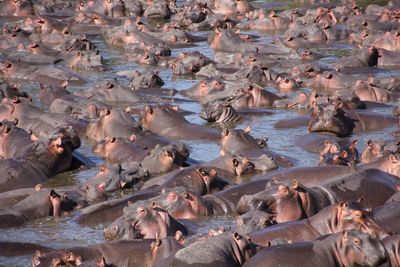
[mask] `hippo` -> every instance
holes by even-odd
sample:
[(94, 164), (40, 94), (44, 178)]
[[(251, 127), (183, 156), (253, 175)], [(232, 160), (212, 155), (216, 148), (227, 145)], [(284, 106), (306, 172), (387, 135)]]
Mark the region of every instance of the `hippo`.
[(99, 113), (100, 117), (96, 120), (91, 121), (88, 125), (86, 129), (86, 134), (88, 137), (97, 141), (103, 140), (108, 137), (129, 137), (133, 134), (136, 134), (140, 132), (137, 122), (127, 113), (121, 110), (114, 108), (110, 110), (106, 107), (103, 107)]
[(308, 132), (326, 132), (334, 134), (341, 137), (349, 136), (353, 131), (355, 127), (354, 120), (348, 116), (346, 112), (340, 108), (340, 104), (338, 105), (329, 102), (325, 104), (314, 104), (311, 119), (308, 125)]
[(117, 101), (130, 102), (135, 103), (148, 101), (150, 102), (154, 101), (158, 101), (163, 102), (163, 100), (157, 96), (145, 95), (138, 91), (135, 91), (128, 87), (122, 84), (114, 77), (114, 80), (108, 81), (102, 81), (94, 85), (94, 87), (86, 91), (78, 93), (80, 95), (88, 98), (91, 100), (96, 100), (102, 102), (119, 102)]
[(380, 54), (376, 48), (374, 47), (366, 47), (362, 49), (360, 50), (362, 51), (357, 51), (354, 55), (346, 57), (341, 58), (338, 63), (337, 67), (340, 68), (345, 68), (366, 67), (373, 67), (378, 65), (378, 59)]
[(141, 124), (144, 128), (152, 131), (163, 136), (174, 138), (187, 139), (200, 139), (208, 141), (212, 141), (217, 142), (220, 138), (220, 134), (216, 131), (197, 124), (189, 123), (180, 113), (169, 107), (163, 106), (146, 106), (143, 111), (141, 115)]
[(240, 92), (231, 97), (228, 101), (230, 105), (237, 109), (253, 108), (264, 107), (272, 107), (275, 101), (282, 99), (275, 94), (261, 88), (255, 85), (249, 84)]
[(219, 102), (215, 102), (206, 105), (200, 114), (200, 117), (208, 122), (212, 123), (223, 124), (227, 123), (236, 122), (240, 120), (240, 116), (232, 105), (228, 104), (224, 104)]
[(104, 230), (104, 237), (109, 240), (122, 239), (139, 239), (141, 238), (146, 239), (159, 237), (160, 238), (164, 238), (168, 236), (174, 236), (177, 230), (181, 231), (185, 235), (187, 235), (187, 230), (182, 224), (177, 221), (166, 211), (156, 204), (151, 204), (151, 206), (147, 206), (146, 203), (134, 205), (135, 211), (131, 213), (129, 206), (122, 216)]
[(12, 0), (9, 0), (2, 2), (0, 15), (5, 16), (19, 16), (17, 17), (35, 15), (34, 5), (33, 5), (32, 1), (28, 0), (22, 0), (16, 1)]
[(151, 255), (150, 251), (153, 240), (132, 240), (130, 241), (123, 240), (89, 246), (75, 247), (67, 249), (56, 250), (44, 251), (39, 249), (34, 254), (32, 258), (32, 266), (38, 267), (53, 266), (60, 266), (64, 265), (69, 266), (76, 266), (80, 265), (93, 266), (127, 266), (131, 267), (138, 266), (147, 266), (151, 260)]
[(334, 144), (329, 140), (325, 140), (325, 147), (321, 150), (320, 155), (320, 160), (319, 164), (321, 165), (325, 164), (338, 165), (352, 165), (356, 164), (360, 162), (359, 155), (358, 151), (355, 146), (357, 144), (357, 140), (353, 140), (348, 146), (343, 148), (336, 144)]
[(5, 119), (11, 121), (17, 121), (19, 127), (26, 130), (30, 130), (42, 137), (47, 137), (51, 136), (55, 128), (62, 127), (69, 132), (70, 137), (77, 141), (76, 149), (80, 144), (78, 135), (84, 132), (88, 123), (81, 119), (71, 117), (65, 114), (50, 114), (43, 111), (34, 105), (28, 100), (24, 98), (15, 98), (13, 99), (3, 99), (1, 104), (0, 119)]
[(374, 161), (378, 159), (379, 158), (384, 156), (384, 145), (380, 143), (376, 143), (372, 141), (374, 140), (368, 140), (367, 143), (367, 145), (364, 151), (362, 152), (361, 157), (361, 162), (364, 163), (369, 163)]
[(90, 186), (95, 187), (101, 187), (105, 192), (109, 192), (117, 190), (122, 189), (133, 187), (138, 183), (149, 176), (149, 172), (140, 165), (141, 164), (135, 163), (137, 164), (124, 164), (124, 166), (117, 164), (112, 165), (106, 164), (100, 167), (100, 170), (98, 174), (88, 179), (82, 187), (86, 188)]
[[(322, 237), (314, 241), (308, 242), (303, 242), (292, 244), (285, 244), (264, 248), (255, 256), (246, 262), (243, 266), (292, 266), (295, 264), (298, 266), (337, 266), (338, 264), (344, 266), (377, 266), (386, 260), (385, 250), (381, 242), (367, 234), (360, 233), (356, 230), (350, 230)], [(298, 257), (299, 253), (305, 257)]]
[(214, 168), (206, 166), (201, 167), (192, 166), (190, 167), (182, 168), (166, 174), (162, 176), (157, 177), (145, 182), (141, 189), (150, 188), (156, 186), (164, 188), (174, 187), (178, 186), (182, 186), (193, 191), (195, 191), (202, 195), (210, 193), (214, 191), (220, 191), (230, 183), (223, 178), (221, 178)]
[(290, 159), (286, 157), (265, 149), (266, 141), (264, 140), (256, 140), (249, 134), (250, 130), (246, 129), (244, 130), (224, 130), (222, 133), (222, 137), (220, 143), (220, 154), (223, 156), (227, 154), (248, 157), (258, 157), (264, 154), (274, 159), (278, 165), (287, 166), (293, 165)]
[(235, 232), (226, 232), (219, 235), (211, 237), (208, 239), (196, 242), (176, 252), (174, 256), (155, 266), (188, 266), (192, 265), (199, 266), (242, 266), (251, 257), (256, 254), (257, 248), (248, 237), (239, 234)]
[[(375, 169), (366, 169), (355, 173), (342, 176), (326, 181), (322, 181), (309, 187), (300, 184), (295, 179), (291, 188), (285, 183), (279, 182), (274, 184), (268, 183), (265, 190), (251, 195), (243, 195), (237, 205), (237, 212), (242, 213), (252, 209), (258, 209), (270, 213), (277, 214), (277, 222), (283, 222), (301, 219), (313, 215), (327, 205), (359, 197), (364, 197), (365, 205), (369, 207), (376, 207), (382, 205), (387, 200), (396, 192), (397, 176), (392, 175)], [(307, 206), (305, 208), (301, 199), (308, 198)], [(379, 198), (375, 195), (379, 190)], [(345, 187), (346, 191), (340, 190)]]
[(307, 241), (311, 241), (316, 239), (323, 235), (339, 233), (345, 230), (349, 230), (354, 229), (380, 239), (386, 238), (388, 235), (384, 227), (373, 218), (370, 213), (363, 209), (362, 204), (356, 201), (342, 201), (342, 202), (328, 206), (316, 214), (304, 220), (269, 226), (266, 228), (261, 228), (249, 234), (250, 237), (255, 244), (265, 247), (269, 244), (276, 245), (282, 242), (283, 244), (291, 242), (292, 243)]
[(73, 140), (67, 135), (63, 129), (59, 129), (59, 131), (53, 132), (53, 135), (45, 141), (30, 141), (33, 143), (30, 150), (26, 154), (22, 155), (18, 158), (13, 158), (0, 160), (0, 164), (5, 171), (1, 177), (0, 190), (2, 192), (9, 190), (35, 185), (45, 181), (56, 174), (70, 169), (72, 161), (72, 153), (75, 148), (78, 148), (73, 145)]
[(394, 102), (399, 101), (400, 97), (399, 93), (395, 92), (391, 92), (379, 87), (372, 84), (367, 84), (366, 82), (359, 80), (358, 79), (355, 83), (353, 90), (354, 90), (354, 94), (360, 98), (360, 100), (365, 101), (380, 102), (378, 103)]
[(73, 211), (77, 204), (75, 200), (69, 199), (66, 193), (58, 193), (53, 189), (45, 189), (40, 186), (36, 186), (36, 191), (14, 205), (0, 211), (0, 216), (2, 219), (0, 224), (0, 228), (9, 228), (19, 226), (29, 221), (47, 216), (59, 217)]
[(386, 262), (380, 265), (378, 265), (382, 267), (385, 266), (400, 266), (400, 256), (398, 250), (399, 235), (395, 235), (390, 237), (389, 237), (382, 241), (384, 247), (386, 252), (387, 258)]

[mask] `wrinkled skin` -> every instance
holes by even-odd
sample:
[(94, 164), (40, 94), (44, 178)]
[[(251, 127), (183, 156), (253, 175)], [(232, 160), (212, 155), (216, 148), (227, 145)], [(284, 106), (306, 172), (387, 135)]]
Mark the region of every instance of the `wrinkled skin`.
[(350, 201), (331, 205), (323, 209), (318, 213), (305, 220), (277, 225), (266, 228), (264, 227), (257, 231), (250, 234), (251, 238), (255, 244), (265, 247), (269, 244), (275, 245), (282, 243), (284, 244), (289, 242), (293, 243), (314, 240), (324, 235), (338, 233), (347, 230), (355, 229), (368, 234), (376, 238), (382, 239), (388, 236), (388, 234), (382, 225), (377, 222), (368, 211), (365, 210), (359, 202)]
[(308, 125), (308, 132), (320, 132), (331, 133), (341, 137), (349, 136), (352, 133), (355, 126), (354, 121), (337, 105), (327, 102), (329, 103), (323, 104), (314, 104), (311, 119)]
[(355, 230), (350, 230), (320, 238), (312, 242), (304, 242), (293, 244), (287, 244), (275, 246), (261, 250), (258, 254), (245, 263), (244, 266), (292, 266), (294, 263), (297, 266), (317, 266), (321, 265), (328, 266), (376, 266), (385, 261), (386, 255), (382, 243), (367, 234), (360, 233)]
[(130, 212), (131, 209), (129, 207), (124, 211), (124, 215), (111, 224), (109, 227), (104, 230), (105, 238), (110, 240), (117, 239), (136, 239), (141, 238), (146, 239), (159, 237), (160, 238), (164, 238), (168, 236), (174, 236), (177, 230), (180, 231), (186, 235), (187, 231), (184, 226), (177, 221), (166, 211), (154, 204), (150, 206), (140, 205), (134, 205), (135, 211)]
[(360, 100), (365, 101), (370, 101), (382, 103), (399, 101), (397, 100), (400, 99), (400, 95), (396, 92), (391, 92), (384, 89), (376, 86), (372, 84), (367, 84), (367, 83), (363, 81), (358, 80), (355, 82), (354, 89), (354, 94), (360, 98)]
[(242, 236), (235, 232), (226, 232), (208, 239), (196, 242), (178, 251), (174, 257), (159, 265), (160, 266), (188, 266), (192, 265), (201, 266), (240, 266), (244, 263), (251, 257), (256, 254), (257, 248), (246, 236)]
[(163, 136), (174, 138), (187, 139), (201, 139), (211, 141), (215, 141), (219, 140), (219, 133), (212, 129), (207, 128), (197, 124), (189, 123), (180, 113), (169, 107), (159, 106), (151, 107), (153, 106), (146, 106), (143, 111), (141, 115), (141, 125), (145, 128)]

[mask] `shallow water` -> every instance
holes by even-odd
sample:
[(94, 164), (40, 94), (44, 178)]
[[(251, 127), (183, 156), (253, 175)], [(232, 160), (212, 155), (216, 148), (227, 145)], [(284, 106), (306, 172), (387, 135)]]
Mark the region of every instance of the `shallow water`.
[[(47, 218), (30, 223), (24, 227), (4, 230), (0, 229), (0, 240), (7, 241), (15, 241), (35, 243), (56, 248), (61, 248), (86, 245), (105, 242), (102, 232), (104, 226), (100, 225), (93, 228), (80, 226), (68, 218), (57, 219)], [(306, 127), (296, 129), (274, 130), (274, 125), (277, 121), (297, 116), (297, 113), (289, 110), (275, 109), (272, 115), (265, 115), (247, 116), (236, 126), (240, 128), (251, 127), (253, 136), (261, 138), (267, 136), (269, 148), (274, 151), (297, 159), (296, 165), (303, 166), (315, 165), (318, 161), (318, 155), (306, 152), (293, 144), (293, 140), (298, 136), (303, 135), (307, 132)], [(124, 70), (142, 69), (143, 67), (127, 61), (123, 51), (108, 47), (100, 37), (94, 37), (94, 41), (104, 57), (106, 63), (112, 69), (105, 73), (83, 73), (92, 82), (98, 79), (113, 78), (117, 72)], [(207, 142), (191, 141), (184, 141), (190, 146), (191, 158), (200, 161), (209, 161), (219, 156), (219, 145)], [(46, 185), (52, 187), (67, 185), (79, 185), (97, 172), (97, 168), (88, 170), (79, 170), (58, 175)], [(334, 62), (341, 56), (348, 54), (352, 47), (345, 43), (334, 43), (319, 47), (316, 51), (324, 55), (320, 62), (329, 63)], [(173, 77), (170, 69), (159, 68), (161, 78), (165, 81), (165, 87), (180, 90), (187, 89), (197, 82), (189, 77)], [(207, 233), (208, 229), (223, 226), (234, 227), (234, 219), (228, 215), (198, 222), (199, 232)], [(364, 133), (356, 135), (359, 141), (358, 150), (363, 151), (365, 142), (369, 139), (386, 139), (389, 133), (393, 132), (395, 127), (376, 132)], [(303, 1), (254, 1), (260, 6), (267, 8), (271, 7), (279, 10), (284, 9), (301, 7)], [(179, 107), (196, 113), (186, 117), (189, 121), (201, 124), (206, 124), (198, 115), (201, 110), (201, 104), (194, 102), (182, 102)], [(0, 265), (9, 266), (30, 266), (31, 255), (26, 257), (0, 257)], [(199, 51), (212, 59), (215, 55), (206, 42), (202, 42), (193, 47), (173, 50), (174, 57), (182, 51)], [(98, 165), (104, 161), (91, 152), (91, 144), (86, 140), (82, 140), (82, 146), (78, 151), (87, 156)], [(37, 84), (27, 84), (22, 87), (32, 96), (37, 96)], [(380, 71), (377, 75), (384, 76), (400, 73), (399, 71)], [(380, 108), (374, 110), (384, 114), (390, 114), (393, 108)], [(356, 1), (363, 4), (372, 3), (382, 3), (388, 1)], [(69, 90), (81, 90), (90, 86), (90, 83), (82, 87), (73, 87)], [(274, 36), (267, 34), (265, 40), (271, 40)], [(184, 98), (183, 94), (176, 97)]]

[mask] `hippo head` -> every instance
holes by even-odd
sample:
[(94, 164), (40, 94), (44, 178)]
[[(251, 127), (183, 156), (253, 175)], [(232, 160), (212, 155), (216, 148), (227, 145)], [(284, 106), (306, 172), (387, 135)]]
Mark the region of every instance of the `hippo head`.
[(255, 164), (252, 162), (251, 162), (249, 158), (235, 157), (233, 158), (232, 159), (232, 163), (235, 171), (235, 175), (240, 176), (244, 174), (253, 173), (255, 170)]
[(152, 199), (152, 201), (156, 202), (169, 212), (174, 218), (181, 219), (194, 219), (203, 216), (207, 216), (212, 214), (212, 210), (203, 199), (200, 194), (182, 187), (176, 187), (176, 188), (165, 190), (163, 190), (161, 195)]
[(374, 161), (384, 156), (384, 144), (380, 143), (376, 143), (371, 140), (368, 140), (367, 143), (366, 147), (362, 154), (361, 155), (361, 162), (364, 163), (369, 163)]
[(359, 156), (358, 151), (355, 146), (357, 144), (357, 140), (353, 140), (347, 147), (341, 147), (336, 143), (330, 140), (326, 140), (325, 145), (320, 154), (320, 164), (339, 165), (343, 165), (347, 166), (349, 165), (353, 165), (359, 162)]
[(246, 212), (246, 213), (236, 217), (236, 221), (237, 231), (240, 233), (244, 234), (263, 229), (271, 225), (276, 224), (276, 219), (275, 215), (273, 215), (257, 210), (251, 210), (253, 211)]
[(341, 108), (341, 102), (334, 104), (330, 101), (325, 103), (318, 104), (314, 101), (313, 109), (310, 121), (308, 125), (308, 132), (321, 132), (334, 134), (340, 137), (348, 136), (352, 133), (355, 126), (354, 120), (349, 117)]
[(107, 200), (107, 196), (105, 190), (105, 183), (100, 183), (102, 184), (94, 185), (89, 184), (85, 186), (85, 199), (90, 205), (96, 203), (101, 202)]
[(248, 236), (242, 235), (236, 232), (231, 233), (227, 232), (226, 234), (231, 234), (238, 248), (238, 250), (234, 249), (234, 253), (237, 260), (240, 265), (244, 264), (245, 260), (246, 261), (256, 254), (258, 249), (256, 245), (252, 242)]
[(146, 17), (155, 19), (160, 18), (167, 18), (170, 16), (171, 12), (168, 5), (167, 6), (167, 1), (151, 1), (148, 3), (150, 3), (145, 10), (143, 15)]
[(163, 238), (174, 235), (178, 229), (179, 230), (186, 235), (187, 232), (183, 225), (176, 221), (168, 212), (161, 208), (156, 203), (152, 203), (150, 206), (145, 202), (140, 202), (124, 209), (122, 216), (115, 221), (108, 227), (104, 231), (105, 238), (110, 240), (117, 239), (139, 239), (143, 238), (145, 239), (158, 237)]
[(333, 227), (332, 232), (339, 232), (345, 230), (355, 229), (361, 232), (366, 233), (376, 238), (382, 239), (388, 236), (388, 234), (383, 227), (378, 224), (372, 216), (369, 211), (362, 207), (361, 200), (356, 201), (343, 201), (337, 204), (332, 207), (334, 211), (332, 213), (332, 222), (331, 227)]
[(173, 150), (157, 145), (143, 160), (141, 165), (151, 173), (157, 174), (158, 173), (166, 173), (172, 170), (176, 167), (175, 162), (175, 154)]
[(202, 111), (200, 114), (200, 117), (208, 122), (215, 122), (220, 123), (233, 122), (238, 120), (239, 116), (235, 109), (230, 105), (217, 102), (206, 106)]
[(235, 154), (243, 150), (261, 149), (261, 148), (265, 147), (263, 140), (257, 140), (253, 138), (250, 134), (250, 129), (249, 127), (244, 130), (238, 130), (240, 129), (233, 130), (229, 130), (225, 129), (221, 134), (220, 149), (220, 155), (231, 154)]
[(71, 251), (61, 250), (63, 251), (52, 251), (45, 253), (40, 252), (42, 251), (36, 250), (32, 258), (32, 266), (35, 267), (49, 266), (53, 267), (66, 266), (78, 266), (82, 265), (83, 261), (81, 256), (75, 252)]
[(181, 232), (177, 231), (174, 237), (167, 237), (162, 239), (158, 238), (151, 244), (151, 255), (150, 266), (157, 266), (157, 264), (171, 256), (175, 255), (175, 253), (179, 250), (183, 248), (183, 245), (181, 244), (184, 240)]
[(250, 210), (260, 210), (266, 212), (275, 216), (278, 223), (302, 219), (306, 216), (308, 207), (303, 207), (302, 199), (303, 195), (303, 189), (297, 181), (293, 181), (291, 186), (287, 186), (286, 184), (273, 180), (267, 184), (266, 188), (264, 191), (251, 195), (246, 195), (242, 196), (237, 205), (237, 212), (240, 214), (244, 213)]
[(116, 0), (118, 1), (114, 1), (114, 3), (111, 9), (111, 13), (112, 17), (125, 17), (127, 14), (128, 13), (126, 9), (125, 2), (121, 0)]
[(7, 77), (9, 75), (15, 72), (15, 67), (13, 63), (8, 61), (0, 61), (0, 75)]
[[(385, 250), (383, 246), (379, 241), (367, 234), (361, 233), (356, 230), (352, 230), (348, 231), (344, 231), (341, 233), (335, 235), (331, 238), (337, 239), (328, 242), (331, 250), (335, 256), (336, 260), (340, 266), (377, 266), (381, 263), (385, 261), (386, 257)], [(320, 240), (324, 240), (323, 236)]]
[(300, 92), (295, 98), (295, 99), (291, 101), (287, 104), (287, 108), (307, 108), (309, 105), (309, 97), (306, 93), (302, 92)]
[(34, 15), (34, 8), (33, 4), (31, 0), (14, 0), (12, 1), (11, 1), (15, 7), (15, 11), (13, 15), (18, 16), (30, 16)]
[(164, 82), (159, 75), (159, 71), (155, 72), (145, 73), (143, 74), (137, 71), (132, 74), (134, 74), (129, 85), (135, 89), (144, 88), (159, 88), (164, 85)]

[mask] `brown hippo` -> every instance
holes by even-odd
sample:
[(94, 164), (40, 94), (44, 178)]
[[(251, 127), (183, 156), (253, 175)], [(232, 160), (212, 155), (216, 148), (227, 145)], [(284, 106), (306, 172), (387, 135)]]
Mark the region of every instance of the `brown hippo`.
[(325, 132), (332, 133), (340, 137), (349, 136), (353, 131), (355, 127), (354, 120), (348, 116), (346, 112), (341, 109), (341, 101), (338, 105), (331, 102), (324, 104), (319, 104), (315, 103), (313, 106), (313, 110), (311, 115), (311, 119), (308, 125), (308, 132)]
[(212, 102), (214, 103), (206, 104), (206, 106), (205, 106), (200, 114), (200, 117), (208, 122), (212, 123), (223, 124), (227, 123), (236, 122), (240, 120), (241, 118), (240, 116), (232, 105), (218, 102)]
[(32, 260), (32, 266), (36, 267), (59, 266), (125, 266), (129, 267), (146, 266), (150, 263), (151, 257), (151, 252), (150, 252), (152, 240), (133, 240), (129, 241), (118, 241), (88, 246), (76, 247), (60, 250), (54, 250), (43, 253), (42, 250), (37, 250), (34, 254)]
[(376, 222), (369, 212), (362, 208), (362, 204), (354, 201), (342, 202), (336, 204), (330, 205), (311, 217), (300, 221), (274, 225), (268, 227), (251, 233), (249, 235), (253, 242), (258, 245), (265, 247), (269, 244), (275, 245), (281, 243), (309, 241), (314, 240), (323, 235), (338, 233), (347, 230), (355, 229), (371, 235), (376, 238), (382, 239), (388, 236), (383, 225)]
[(265, 149), (266, 144), (266, 140), (255, 140), (249, 133), (251, 129), (248, 128), (244, 130), (224, 130), (222, 133), (222, 137), (220, 143), (220, 152), (222, 156), (227, 154), (239, 156), (250, 157), (258, 157), (264, 154), (274, 159), (278, 165), (285, 166), (289, 166), (293, 165), (290, 159), (286, 157)]
[(211, 237), (209, 239), (198, 241), (176, 252), (174, 256), (164, 261), (157, 266), (204, 266), (225, 266), (223, 267), (242, 266), (251, 257), (256, 254), (257, 248), (248, 237), (242, 236), (235, 232), (226, 232), (219, 235)]
[(303, 242), (292, 244), (285, 244), (265, 248), (258, 253), (242, 266), (302, 266), (333, 266), (376, 266), (382, 263), (386, 260), (385, 250), (381, 242), (373, 238), (369, 234), (359, 233), (356, 229), (335, 234), (324, 236), (312, 242)]
[(17, 0), (19, 1), (11, 0), (6, 0), (1, 3), (0, 8), (1, 10), (0, 15), (3, 16), (19, 16), (17, 17), (24, 16), (29, 16), (34, 15), (35, 11), (34, 10), (34, 6), (31, 0)]
[(232, 106), (237, 109), (255, 108), (262, 107), (272, 107), (275, 101), (282, 99), (278, 95), (263, 89), (255, 85), (249, 84), (240, 91), (234, 95), (228, 100), (228, 104)]
[(106, 139), (108, 137), (129, 137), (133, 134), (140, 133), (140, 128), (139, 130), (136, 120), (127, 113), (121, 110), (113, 108), (111, 110), (106, 107), (103, 107), (99, 114), (100, 114), (99, 119), (91, 121), (88, 125), (86, 129), (86, 135), (90, 138), (98, 141)]
[(216, 130), (207, 128), (203, 126), (191, 123), (190, 123), (178, 112), (169, 107), (159, 106), (146, 106), (143, 111), (141, 121), (141, 125), (145, 128), (163, 136), (174, 138), (187, 139), (198, 139), (217, 142), (220, 138), (220, 134)]
[[(351, 200), (355, 198), (364, 197), (366, 206), (371, 207), (376, 207), (381, 205), (393, 195), (397, 189), (398, 177), (375, 169), (366, 169), (355, 173), (342, 176), (307, 187), (296, 182), (290, 187), (285, 183), (279, 182), (276, 184), (267, 183), (266, 190), (250, 195), (243, 195), (237, 205), (237, 212), (243, 213), (253, 209), (257, 209), (277, 215), (277, 222), (282, 222), (301, 219), (315, 214), (325, 206), (341, 201)], [(306, 207), (302, 200), (307, 198)]]
[(384, 145), (381, 143), (376, 143), (371, 140), (368, 140), (367, 143), (365, 150), (362, 152), (361, 157), (361, 162), (364, 163), (369, 163), (374, 161), (384, 156)]
[(377, 66), (378, 62), (379, 52), (377, 51), (379, 50), (374, 47), (366, 47), (362, 49), (360, 50), (362, 51), (357, 50), (353, 55), (346, 57), (342, 57), (339, 61), (338, 65), (336, 66), (339, 68), (347, 68), (368, 67), (372, 67)]
[(37, 219), (42, 217), (49, 216), (59, 217), (73, 211), (77, 204), (74, 200), (68, 198), (66, 194), (58, 194), (54, 189), (43, 189), (39, 186), (36, 186), (36, 191), (24, 199), (9, 208), (0, 210), (1, 221), (0, 226), (2, 228), (7, 228), (19, 226), (29, 221)]
[(129, 207), (124, 210), (123, 215), (104, 230), (104, 234), (105, 238), (110, 240), (121, 239), (146, 239), (159, 237), (164, 238), (168, 236), (174, 236), (177, 230), (181, 231), (185, 235), (187, 235), (187, 230), (182, 224), (177, 221), (165, 210), (160, 207), (156, 203), (152, 203), (150, 206), (146, 203), (135, 203), (132, 207), (136, 210), (134, 211)]

